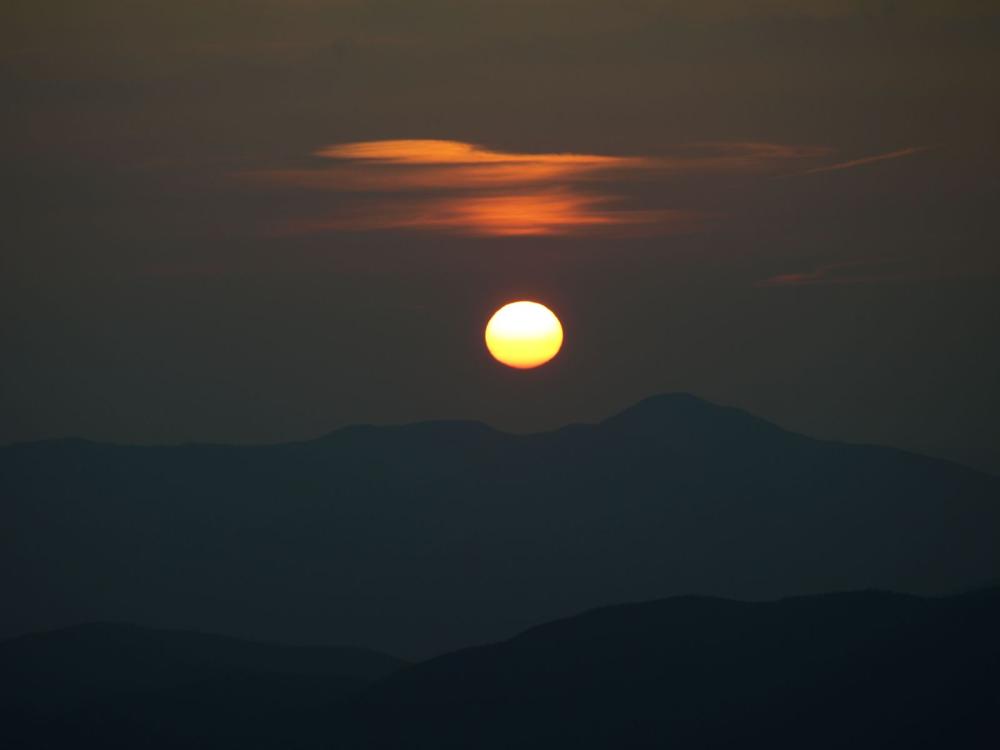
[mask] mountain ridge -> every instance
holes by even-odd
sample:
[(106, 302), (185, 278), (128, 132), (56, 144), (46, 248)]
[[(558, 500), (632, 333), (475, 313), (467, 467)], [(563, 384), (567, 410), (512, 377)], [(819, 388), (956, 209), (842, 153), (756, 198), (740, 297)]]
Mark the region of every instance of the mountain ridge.
[[(572, 422), (550, 429), (527, 432), (514, 432), (501, 429), (481, 420), (457, 418), (453, 419), (432, 419), (383, 424), (355, 423), (345, 425), (309, 438), (264, 443), (234, 443), (214, 441), (192, 441), (157, 443), (134, 443), (98, 440), (74, 435), (13, 442), (0, 445), (0, 450), (14, 447), (53, 444), (107, 446), (125, 448), (184, 448), (188, 447), (261, 448), (306, 444), (330, 440), (339, 437), (382, 430), (401, 432), (425, 429), (466, 429), (472, 432), (489, 433), (512, 437), (544, 437), (566, 430), (589, 429), (622, 422), (627, 423), (637, 414), (647, 414), (655, 411), (659, 416), (670, 415), (688, 417), (698, 412), (727, 416), (769, 426), (777, 431), (798, 434), (737, 407), (718, 404), (687, 392), (665, 392), (647, 396), (599, 420), (592, 422)], [(832, 442), (821, 438), (806, 436), (811, 439)], [(844, 442), (844, 444), (868, 445), (864, 443)]]
[(741, 411), (677, 394), (651, 398), (603, 422), (526, 435), (503, 433), (480, 423), (442, 421), (401, 426), (345, 428), (318, 440), (262, 446), (119, 447), (94, 443), (37, 443), (0, 449), (0, 581), (13, 602), (0, 619), (0, 636), (95, 620), (117, 620), (297, 643), (366, 643), (413, 659), (490, 639), (594, 605), (691, 593), (757, 600), (840, 589), (883, 588), (920, 593), (947, 593), (997, 579), (1000, 569), (1000, 479), (956, 464), (894, 449), (817, 440), (789, 432)]
[[(523, 432), (506, 431), (477, 419), (432, 419), (395, 423), (351, 423), (309, 438), (261, 443), (234, 443), (214, 441), (193, 441), (158, 443), (133, 443), (97, 440), (78, 436), (65, 436), (13, 442), (0, 445), (0, 450), (39, 447), (102, 447), (140, 450), (157, 449), (262, 449), (310, 445), (318, 443), (334, 443), (348, 438), (379, 433), (402, 436), (423, 433), (438, 437), (466, 438), (470, 435), (495, 438), (545, 438), (567, 433), (585, 433), (601, 427), (613, 427), (646, 437), (656, 434), (656, 423), (649, 424), (650, 416), (669, 416), (687, 419), (696, 414), (706, 414), (776, 435), (803, 437), (815, 442), (859, 448), (885, 450), (960, 467), (974, 473), (999, 478), (996, 474), (957, 461), (884, 444), (818, 437), (794, 431), (738, 407), (716, 403), (687, 392), (665, 392), (648, 396), (596, 422), (573, 422), (546, 430)], [(671, 428), (683, 425), (667, 424)]]

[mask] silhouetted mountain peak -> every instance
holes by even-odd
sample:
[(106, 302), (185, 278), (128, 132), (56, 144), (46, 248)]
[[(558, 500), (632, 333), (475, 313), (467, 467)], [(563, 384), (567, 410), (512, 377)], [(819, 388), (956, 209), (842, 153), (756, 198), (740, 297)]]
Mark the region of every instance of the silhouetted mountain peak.
[(688, 393), (669, 393), (648, 397), (601, 423), (602, 427), (643, 436), (672, 436), (693, 438), (709, 435), (719, 437), (750, 432), (761, 432), (784, 433), (782, 429), (775, 425), (739, 409), (715, 404)]

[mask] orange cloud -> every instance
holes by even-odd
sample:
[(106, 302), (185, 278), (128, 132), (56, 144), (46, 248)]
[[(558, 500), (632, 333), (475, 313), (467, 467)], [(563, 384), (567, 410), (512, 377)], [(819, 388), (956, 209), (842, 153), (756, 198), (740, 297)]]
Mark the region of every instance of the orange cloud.
[(353, 192), (389, 192), (436, 189), (483, 189), (544, 184), (551, 185), (597, 181), (603, 179), (626, 180), (666, 174), (765, 172), (778, 169), (789, 162), (813, 159), (830, 154), (827, 147), (795, 146), (757, 142), (710, 142), (690, 144), (680, 148), (672, 155), (627, 157), (564, 153), (529, 154), (501, 152), (462, 142), (437, 140), (391, 140), (340, 144), (319, 149), (314, 155), (337, 161), (336, 165), (313, 169), (279, 170), (247, 173), (243, 176), (253, 181), (286, 187)]
[(247, 174), (250, 179), (291, 187), (359, 192), (388, 192), (433, 189), (478, 189), (538, 184), (561, 184), (588, 179), (588, 175), (603, 171), (649, 168), (652, 160), (641, 157), (619, 157), (567, 153), (551, 154), (529, 154), (501, 152), (462, 142), (439, 140), (387, 140), (332, 145), (319, 150), (313, 155), (336, 161), (335, 165), (316, 169), (276, 170)]
[(642, 161), (634, 158), (588, 155), (568, 153), (544, 154), (526, 154), (494, 151), (474, 144), (445, 140), (412, 139), (408, 140), (390, 140), (348, 143), (329, 146), (315, 152), (317, 156), (338, 159), (371, 161), (393, 164), (456, 164), (568, 164), (590, 166), (613, 166)]
[(627, 233), (631, 230), (645, 233), (655, 228), (656, 233), (674, 233), (692, 231), (701, 221), (697, 213), (674, 210), (630, 210), (616, 207), (617, 198), (582, 194), (566, 189), (555, 190), (387, 201), (379, 201), (376, 211), (369, 207), (315, 221), (300, 222), (287, 228), (290, 232), (401, 230), (431, 231), (469, 236), (513, 237), (518, 236), (555, 236)]
[[(676, 174), (721, 173), (766, 173), (786, 169), (788, 163), (828, 156), (830, 148), (755, 142), (704, 142), (681, 146), (669, 154), (653, 156), (617, 156), (571, 153), (537, 153), (505, 152), (459, 141), (410, 139), (354, 142), (325, 146), (313, 154), (325, 161), (315, 168), (274, 170), (245, 173), (241, 177), (258, 184), (298, 189), (383, 194), (381, 198), (368, 201), (364, 209), (339, 210), (324, 218), (295, 222), (294, 231), (333, 231), (422, 230), (485, 236), (542, 236), (607, 233), (613, 228), (648, 234), (688, 231), (700, 223), (695, 213), (670, 209), (634, 210), (604, 190), (604, 184)], [(402, 199), (391, 193), (424, 192), (427, 196)]]
[(329, 167), (323, 169), (301, 170), (277, 170), (246, 175), (251, 179), (287, 187), (352, 192), (386, 192), (452, 189), (480, 189), (545, 183), (550, 184), (584, 180), (587, 171), (595, 168), (541, 162), (504, 164), (489, 163), (448, 166), (431, 165), (427, 166), (386, 167), (367, 164)]

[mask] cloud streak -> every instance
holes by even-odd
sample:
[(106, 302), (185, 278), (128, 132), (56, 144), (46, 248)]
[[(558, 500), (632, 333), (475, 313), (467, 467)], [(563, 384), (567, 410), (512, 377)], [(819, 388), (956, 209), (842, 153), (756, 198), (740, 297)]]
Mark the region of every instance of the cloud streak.
[(653, 227), (658, 234), (672, 234), (693, 231), (700, 226), (702, 216), (696, 212), (666, 209), (644, 210), (621, 208), (621, 199), (611, 196), (586, 194), (567, 189), (548, 189), (429, 198), (382, 200), (375, 206), (366, 206), (320, 219), (293, 223), (286, 228), (290, 233), (311, 233), (325, 231), (340, 231), (409, 230), (486, 237), (612, 235), (647, 234)]
[(826, 285), (848, 285), (881, 283), (907, 280), (911, 275), (906, 274), (901, 260), (860, 260), (821, 266), (813, 270), (781, 274), (756, 282), (755, 287), (792, 287)]
[(761, 142), (706, 142), (687, 144), (665, 155), (619, 156), (575, 153), (529, 153), (500, 151), (475, 144), (451, 140), (403, 139), (332, 144), (313, 153), (320, 160), (314, 168), (247, 172), (240, 175), (245, 181), (270, 187), (374, 196), (350, 208), (339, 208), (328, 215), (291, 222), (283, 230), (296, 232), (406, 230), (498, 237), (586, 235), (620, 233), (651, 235), (693, 231), (703, 223), (701, 213), (672, 207), (635, 209), (607, 186), (675, 175), (703, 174), (772, 173), (793, 163), (829, 156), (827, 147), (786, 145)]
[(813, 168), (788, 176), (802, 176), (850, 169), (890, 160), (906, 157), (926, 151), (929, 147), (910, 147), (885, 153)]
[(568, 153), (545, 153), (531, 154), (494, 151), (475, 144), (449, 140), (409, 139), (357, 142), (328, 146), (317, 151), (315, 155), (329, 158), (393, 164), (427, 165), (516, 164), (545, 164), (591, 166), (612, 166), (641, 163), (643, 159)]
[(333, 165), (307, 169), (261, 171), (244, 173), (246, 179), (288, 187), (353, 192), (388, 192), (430, 189), (480, 189), (546, 183), (550, 185), (612, 179), (622, 181), (677, 174), (768, 172), (788, 163), (827, 156), (832, 151), (825, 147), (788, 145), (757, 142), (704, 142), (685, 145), (667, 156), (614, 156), (568, 153), (543, 153), (531, 154), (497, 151), (464, 142), (435, 140), (394, 140), (348, 143), (325, 147), (315, 152), (314, 156), (334, 161)]

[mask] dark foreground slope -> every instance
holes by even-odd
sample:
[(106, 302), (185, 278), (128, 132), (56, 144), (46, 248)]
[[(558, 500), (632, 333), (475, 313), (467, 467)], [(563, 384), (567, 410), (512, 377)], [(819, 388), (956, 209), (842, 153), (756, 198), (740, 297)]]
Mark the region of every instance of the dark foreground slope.
[(749, 603), (690, 597), (605, 608), (536, 628), (503, 643), (452, 653), (396, 673), (338, 709), (338, 725), (351, 731), (337, 733), (334, 748), (433, 748), (566, 748), (612, 750), (635, 747), (718, 748), (996, 748), (1000, 725), (1000, 589), (992, 592), (935, 600), (875, 592), (805, 597), (769, 603)]
[(306, 724), (338, 700), (403, 667), (404, 662), (387, 655), (361, 648), (297, 647), (252, 642), (201, 633), (156, 630), (117, 624), (94, 624), (20, 637), (0, 643), (0, 746), (5, 748), (76, 747), (200, 747), (281, 746), (289, 724), (308, 734)]
[[(604, 608), (537, 627), (507, 641), (452, 653), (397, 671), (393, 660), (365, 652), (361, 670), (354, 651), (343, 667), (340, 653), (267, 647), (252, 658), (233, 658), (234, 641), (177, 634), (179, 643), (155, 633), (136, 647), (137, 628), (100, 632), (82, 630), (9, 642), (0, 651), (7, 664), (18, 664), (20, 679), (34, 685), (32, 713), (25, 706), (25, 694), (7, 691), (0, 704), (0, 746), (14, 750), (61, 748), (116, 750), (198, 748), (217, 750), (434, 750), (458, 749), (619, 750), (623, 748), (765, 748), (769, 750), (832, 748), (935, 748), (993, 750), (1000, 730), (1000, 590), (938, 599), (874, 592), (821, 595), (764, 603), (688, 597)], [(365, 687), (363, 681), (388, 669), (395, 670)], [(163, 652), (148, 646), (164, 642)]]
[(949, 463), (883, 448), (819, 441), (785, 431), (750, 415), (679, 394), (649, 399), (602, 424), (573, 426), (547, 434), (514, 436), (475, 423), (447, 422), (343, 429), (317, 441), (271, 446), (124, 447), (76, 441), (45, 442), (0, 448), (0, 636), (104, 619), (228, 633), (291, 642), (361, 643), (417, 658), (492, 639), (596, 605), (691, 593), (750, 599), (866, 588), (945, 594), (1000, 577), (1000, 479)]

